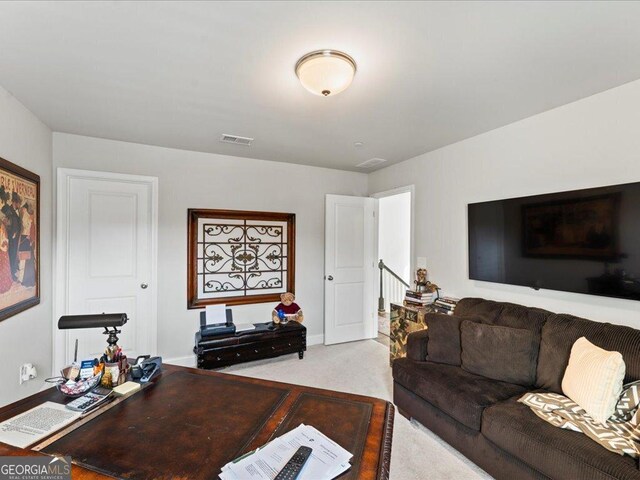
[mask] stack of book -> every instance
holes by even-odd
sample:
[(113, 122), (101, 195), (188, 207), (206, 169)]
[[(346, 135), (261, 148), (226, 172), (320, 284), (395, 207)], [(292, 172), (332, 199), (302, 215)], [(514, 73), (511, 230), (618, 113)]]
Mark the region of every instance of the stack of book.
[(458, 299), (450, 297), (442, 297), (434, 301), (433, 306), (436, 312), (441, 313), (452, 315), (458, 302)]
[(432, 292), (420, 292), (409, 290), (407, 290), (405, 296), (404, 305), (409, 307), (420, 308), (424, 307), (429, 304), (433, 303), (433, 298), (435, 294)]

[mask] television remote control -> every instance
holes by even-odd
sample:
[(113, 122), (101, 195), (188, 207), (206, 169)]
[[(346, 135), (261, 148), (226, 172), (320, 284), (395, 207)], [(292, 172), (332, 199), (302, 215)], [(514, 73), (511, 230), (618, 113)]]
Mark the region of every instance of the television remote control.
[(295, 480), (300, 473), (304, 465), (312, 453), (312, 448), (305, 446), (300, 446), (299, 448), (283, 468), (273, 480)]

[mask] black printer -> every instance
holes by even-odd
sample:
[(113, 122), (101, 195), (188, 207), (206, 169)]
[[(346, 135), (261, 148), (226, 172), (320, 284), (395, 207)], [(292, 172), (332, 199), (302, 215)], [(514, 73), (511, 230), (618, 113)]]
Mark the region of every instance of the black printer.
[(204, 311), (200, 312), (200, 334), (202, 338), (212, 337), (222, 335), (235, 334), (236, 329), (233, 321), (231, 308), (226, 308), (226, 323), (206, 324), (206, 312)]

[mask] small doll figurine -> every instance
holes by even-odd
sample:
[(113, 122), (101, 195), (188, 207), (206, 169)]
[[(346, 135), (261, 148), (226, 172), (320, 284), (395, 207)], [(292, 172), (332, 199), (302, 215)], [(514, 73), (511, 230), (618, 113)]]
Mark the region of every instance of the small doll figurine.
[(294, 302), (295, 298), (293, 293), (288, 292), (281, 295), (281, 302), (275, 308), (272, 313), (272, 319), (274, 324), (286, 323), (290, 320), (295, 320), (301, 323), (303, 322), (303, 313), (300, 307)]
[(420, 292), (426, 291), (426, 287), (428, 283), (427, 278), (427, 269), (425, 268), (418, 268), (416, 272), (416, 279), (414, 282), (416, 285), (416, 290)]
[(427, 269), (423, 268), (418, 268), (416, 272), (416, 279), (414, 282), (416, 285), (416, 291), (426, 293), (431, 293), (436, 292), (440, 289), (437, 285), (427, 280)]

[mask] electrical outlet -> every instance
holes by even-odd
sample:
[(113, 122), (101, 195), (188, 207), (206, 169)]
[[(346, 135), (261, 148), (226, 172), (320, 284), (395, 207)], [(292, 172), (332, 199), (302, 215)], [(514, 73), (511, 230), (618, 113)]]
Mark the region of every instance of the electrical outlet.
[(37, 377), (37, 372), (35, 367), (30, 363), (25, 363), (20, 367), (19, 376), (19, 384), (21, 384), (32, 379)]

